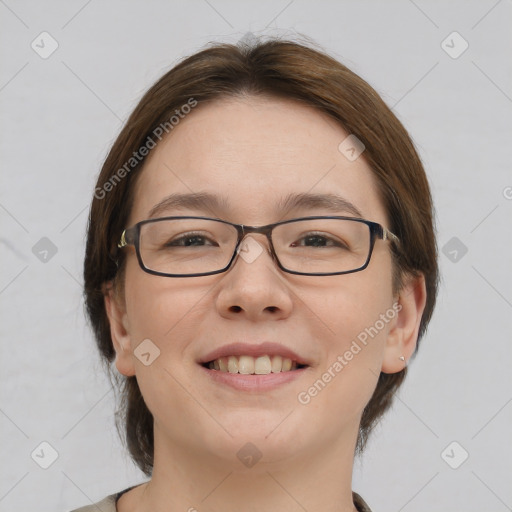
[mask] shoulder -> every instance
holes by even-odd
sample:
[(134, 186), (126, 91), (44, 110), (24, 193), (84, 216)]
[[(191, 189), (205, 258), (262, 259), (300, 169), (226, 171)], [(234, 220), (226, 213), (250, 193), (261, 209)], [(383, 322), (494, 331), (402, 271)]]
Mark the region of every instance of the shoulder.
[(352, 493), (353, 497), (353, 502), (358, 512), (371, 512), (371, 510), (364, 500), (362, 499), (360, 495), (354, 492)]
[(117, 502), (122, 495), (133, 489), (144, 484), (137, 484), (129, 487), (121, 491), (108, 496), (99, 502), (76, 509), (69, 512), (117, 512)]
[(116, 494), (114, 494), (105, 498), (101, 501), (91, 505), (86, 506), (76, 509), (70, 512), (98, 512), (99, 509), (102, 512), (116, 512)]
[[(114, 494), (107, 497), (101, 501), (94, 504), (76, 509), (70, 512), (97, 512), (99, 509), (102, 512), (116, 512), (116, 499), (121, 493), (117, 493), (119, 494)], [(357, 493), (353, 492), (353, 501), (356, 508), (359, 512), (371, 512), (370, 508), (362, 498)]]

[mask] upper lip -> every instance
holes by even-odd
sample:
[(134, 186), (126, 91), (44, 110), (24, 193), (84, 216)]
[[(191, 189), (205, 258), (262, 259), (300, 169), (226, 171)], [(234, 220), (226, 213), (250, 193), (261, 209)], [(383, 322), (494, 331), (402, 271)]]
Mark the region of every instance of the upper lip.
[(289, 348), (279, 344), (271, 342), (265, 342), (256, 344), (237, 342), (222, 346), (208, 353), (199, 359), (199, 364), (207, 363), (223, 357), (234, 356), (241, 356), (246, 355), (254, 357), (258, 357), (267, 355), (271, 357), (277, 355), (282, 357), (291, 359), (301, 365), (309, 365), (308, 361)]

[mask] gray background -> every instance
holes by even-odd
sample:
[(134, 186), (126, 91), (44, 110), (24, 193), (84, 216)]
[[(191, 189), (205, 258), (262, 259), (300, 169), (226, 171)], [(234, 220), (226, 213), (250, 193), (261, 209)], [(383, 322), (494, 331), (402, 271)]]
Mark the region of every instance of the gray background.
[[(1, 456), (0, 511), (66, 511), (143, 480), (122, 449), (113, 424), (114, 397), (98, 359), (83, 313), (81, 271), (87, 210), (98, 171), (115, 136), (144, 91), (180, 58), (191, 54), (210, 41), (236, 42), (247, 33), (288, 36), (304, 33), (365, 78), (377, 89), (410, 131), (424, 160), (436, 201), (442, 285), (434, 319), (395, 406), (376, 431), (363, 458), (355, 464), (354, 486), (376, 511), (512, 511), (512, 448), (510, 436), (512, 390), (510, 381), (512, 298), (511, 251), (512, 174), (510, 170), (512, 132), (510, 0), (454, 1), (253, 1), (195, 0), (187, 2), (55, 1), (48, 2), (0, 0), (1, 48), (0, 104), (2, 109), (0, 231), (2, 271), (0, 275), (1, 334)], [(46, 440), (59, 454), (48, 470), (37, 465), (51, 462), (51, 450), (38, 445)], [(45, 30), (58, 42), (58, 49), (45, 60), (39, 55), (52, 47)]]

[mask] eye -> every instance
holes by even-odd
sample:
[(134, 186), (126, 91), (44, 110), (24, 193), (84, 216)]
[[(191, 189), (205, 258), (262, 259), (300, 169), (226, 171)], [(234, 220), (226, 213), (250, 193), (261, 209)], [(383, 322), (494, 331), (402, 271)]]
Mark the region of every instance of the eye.
[(164, 247), (181, 247), (204, 246), (217, 246), (218, 244), (209, 238), (201, 234), (187, 233), (176, 238), (176, 237), (169, 241), (164, 244)]
[(346, 249), (348, 249), (348, 247), (345, 243), (338, 239), (334, 239), (333, 237), (322, 234), (318, 234), (310, 233), (300, 238), (297, 242), (294, 242), (290, 245), (293, 247), (301, 246), (302, 247), (336, 247)]

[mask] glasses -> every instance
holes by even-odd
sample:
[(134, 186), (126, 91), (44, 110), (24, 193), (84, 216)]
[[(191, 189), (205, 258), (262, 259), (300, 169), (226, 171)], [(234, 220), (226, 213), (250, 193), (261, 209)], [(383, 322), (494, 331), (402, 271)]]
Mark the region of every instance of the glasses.
[(194, 277), (211, 275), (228, 271), (240, 252), (248, 251), (241, 246), (244, 239), (250, 233), (264, 234), (267, 238), (271, 255), (280, 269), (291, 274), (314, 276), (322, 276), (346, 274), (363, 270), (368, 266), (376, 239), (388, 240), (398, 244), (399, 238), (378, 223), (358, 218), (334, 216), (318, 216), (293, 219), (258, 227), (235, 224), (219, 219), (186, 216), (158, 218), (142, 221), (123, 231), (117, 247), (134, 246), (140, 266), (147, 273), (167, 277)]

